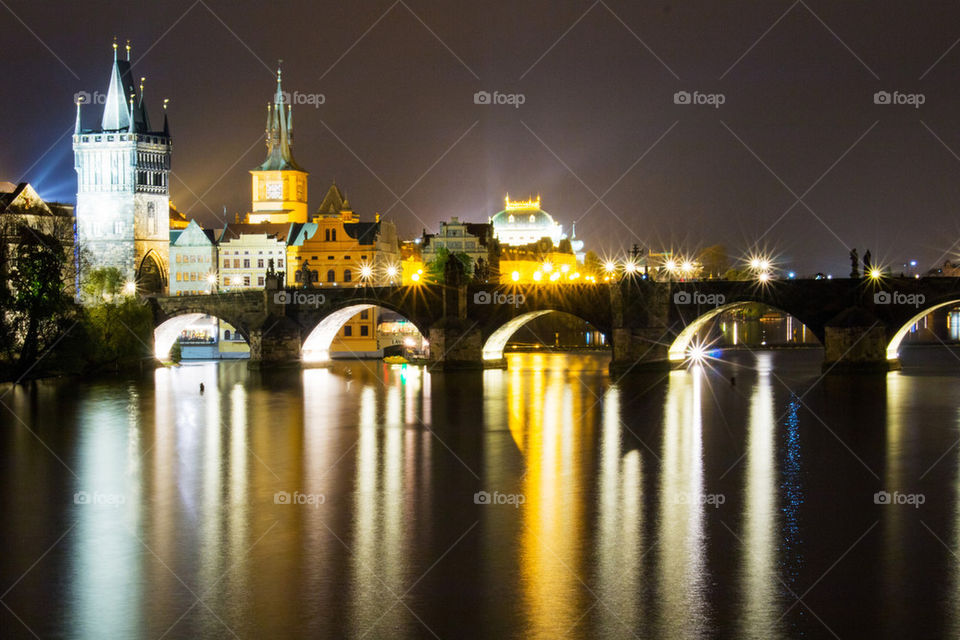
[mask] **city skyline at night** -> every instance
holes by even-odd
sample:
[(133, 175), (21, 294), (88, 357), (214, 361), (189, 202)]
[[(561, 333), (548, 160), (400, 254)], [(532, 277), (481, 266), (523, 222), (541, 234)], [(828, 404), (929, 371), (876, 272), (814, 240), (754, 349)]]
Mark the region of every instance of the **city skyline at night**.
[[(756, 7), (734, 4), (706, 13), (668, 6), (641, 9), (610, 4), (471, 8), (457, 13), (437, 4), (386, 4), (344, 13), (332, 8), (294, 5), (284, 13), (299, 20), (253, 23), (254, 12), (224, 12), (214, 3), (134, 9), (127, 18), (77, 34), (57, 31), (44, 5), (17, 13), (32, 29), (15, 30), (7, 62), (29, 80), (20, 100), (4, 102), (0, 116), (16, 125), (0, 155), (0, 169), (10, 181), (27, 180), (49, 199), (71, 202), (75, 197), (69, 143), (74, 93), (104, 94), (107, 82), (104, 65), (114, 38), (131, 41), (136, 74), (146, 76), (146, 101), (155, 113), (168, 97), (174, 149), (170, 197), (182, 212), (209, 227), (248, 209), (247, 172), (262, 156), (264, 108), (279, 58), (296, 112), (298, 159), (317, 181), (344, 184), (357, 211), (393, 218), (402, 237), (412, 237), (452, 216), (481, 223), (496, 212), (503, 193), (544, 194), (554, 214), (596, 250), (612, 254), (638, 243), (689, 252), (722, 243), (735, 258), (757, 246), (774, 250), (793, 271), (844, 274), (849, 247), (869, 248), (887, 265), (916, 259), (929, 269), (952, 257), (951, 244), (960, 231), (953, 214), (960, 204), (956, 90), (948, 78), (960, 63), (948, 28), (950, 10), (904, 13), (890, 4), (862, 10), (891, 20), (867, 21), (854, 8), (806, 5)], [(327, 34), (316, 47), (303, 31), (320, 13)]]

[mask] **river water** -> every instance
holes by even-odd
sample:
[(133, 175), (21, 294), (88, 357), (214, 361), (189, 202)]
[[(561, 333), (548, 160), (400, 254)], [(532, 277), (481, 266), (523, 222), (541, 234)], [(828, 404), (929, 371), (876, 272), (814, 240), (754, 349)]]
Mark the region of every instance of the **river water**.
[(905, 348), (903, 371), (882, 376), (820, 376), (820, 351), (734, 352), (690, 370), (610, 378), (605, 355), (512, 354), (508, 370), (432, 375), (418, 368), (354, 362), (314, 369), (251, 373), (242, 362), (201, 363), (159, 370), (135, 381), (55, 380), (24, 387), (0, 387), (0, 497), (0, 636), (47, 638), (599, 638), (956, 637), (960, 631), (960, 455), (960, 354), (945, 348)]

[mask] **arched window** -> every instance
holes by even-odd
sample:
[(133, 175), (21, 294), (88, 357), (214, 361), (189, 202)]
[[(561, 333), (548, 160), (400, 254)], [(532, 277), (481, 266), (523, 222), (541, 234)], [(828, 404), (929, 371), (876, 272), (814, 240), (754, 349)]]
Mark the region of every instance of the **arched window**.
[(310, 271), (310, 278), (311, 282), (318, 282), (319, 280), (319, 274), (317, 270), (314, 270)]
[(228, 329), (224, 331), (224, 340), (228, 340), (227, 341), (231, 340), (231, 331)]
[(344, 279), (343, 277), (344, 282), (351, 282), (352, 280), (352, 274), (350, 269), (345, 269), (344, 272)]
[(327, 273), (327, 282), (331, 283), (336, 281), (336, 277), (335, 272), (333, 269), (329, 269)]
[(295, 271), (295, 282), (297, 283), (301, 283), (302, 281), (302, 274), (300, 270)]
[(513, 213), (508, 216), (508, 221), (509, 223), (513, 223), (515, 220)]

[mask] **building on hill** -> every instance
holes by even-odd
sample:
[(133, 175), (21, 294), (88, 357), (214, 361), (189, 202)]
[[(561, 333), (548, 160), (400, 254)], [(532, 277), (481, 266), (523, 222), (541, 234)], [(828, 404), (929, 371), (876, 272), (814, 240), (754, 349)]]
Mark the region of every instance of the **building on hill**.
[(293, 127), (292, 106), (285, 97), (281, 83), (281, 72), (278, 68), (276, 90), (272, 104), (267, 105), (266, 134), (267, 157), (264, 162), (251, 171), (252, 181), (252, 212), (248, 214), (247, 221), (251, 223), (306, 223), (308, 219), (307, 197), (308, 173), (298, 165), (293, 156)]
[(493, 262), (496, 252), (496, 247), (493, 238), (493, 225), (489, 223), (472, 223), (460, 222), (458, 217), (452, 217), (449, 222), (441, 222), (439, 231), (435, 234), (424, 234), (422, 241), (422, 254), (424, 263), (429, 264), (435, 260), (439, 249), (444, 248), (451, 253), (464, 253), (470, 257), (473, 267), (468, 275), (473, 275), (473, 271), (481, 259), (488, 266)]
[(169, 295), (189, 295), (208, 294), (216, 291), (218, 280), (217, 232), (211, 229), (203, 230), (195, 220), (191, 220), (185, 229), (171, 230), (170, 253), (170, 272)]
[(169, 191), (168, 176), (171, 166), (172, 143), (165, 108), (162, 127), (151, 127), (144, 99), (144, 78), (134, 79), (129, 44), (125, 60), (119, 58), (114, 43), (114, 59), (100, 122), (95, 127), (83, 127), (82, 108), (87, 101), (82, 93), (78, 99), (73, 145), (78, 184), (76, 212), (78, 242), (84, 268), (116, 267), (143, 292), (163, 292), (168, 283), (169, 217)]
[(559, 245), (560, 241), (566, 237), (563, 233), (561, 225), (556, 223), (551, 215), (540, 208), (541, 201), (539, 197), (522, 201), (511, 201), (508, 194), (505, 198), (505, 208), (490, 218), (494, 231), (494, 236), (502, 246), (522, 246), (537, 242), (544, 238), (549, 238), (554, 245)]
[(219, 237), (219, 289), (223, 291), (264, 287), (267, 273), (272, 269), (281, 274), (285, 273), (288, 239), (298, 226), (288, 223), (230, 223), (225, 226)]

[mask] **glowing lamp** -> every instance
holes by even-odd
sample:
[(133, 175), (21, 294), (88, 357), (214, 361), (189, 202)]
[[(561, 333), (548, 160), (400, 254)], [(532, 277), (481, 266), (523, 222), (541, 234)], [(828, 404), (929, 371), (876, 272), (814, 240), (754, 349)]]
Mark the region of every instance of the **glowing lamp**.
[(520, 275), (518, 271), (513, 271), (511, 274), (511, 279), (515, 282), (516, 282), (520, 279)]
[(612, 261), (607, 261), (604, 266), (604, 268), (607, 273), (611, 273), (615, 271), (616, 269), (616, 264)]
[(535, 271), (533, 275), (533, 279), (538, 282), (542, 280), (543, 274), (539, 271)]
[(420, 274), (418, 273), (414, 273), (413, 275), (412, 273), (411, 280), (414, 282), (419, 282), (420, 278)]
[(392, 278), (396, 277), (397, 273), (397, 269), (396, 267), (391, 265), (387, 268), (386, 272), (388, 276), (388, 277)]
[(551, 263), (549, 262), (544, 262), (542, 266), (542, 270), (546, 273), (550, 273), (552, 271), (553, 267)]
[(368, 265), (363, 265), (361, 268), (360, 274), (362, 278), (367, 279), (371, 277), (373, 273), (372, 267)]
[(127, 281), (125, 285), (123, 290), (125, 294), (130, 295), (134, 295), (136, 292), (136, 286), (135, 282), (131, 281)]
[(869, 274), (872, 279), (877, 279), (881, 278), (882, 274), (882, 273), (879, 269), (875, 268), (872, 268)]

